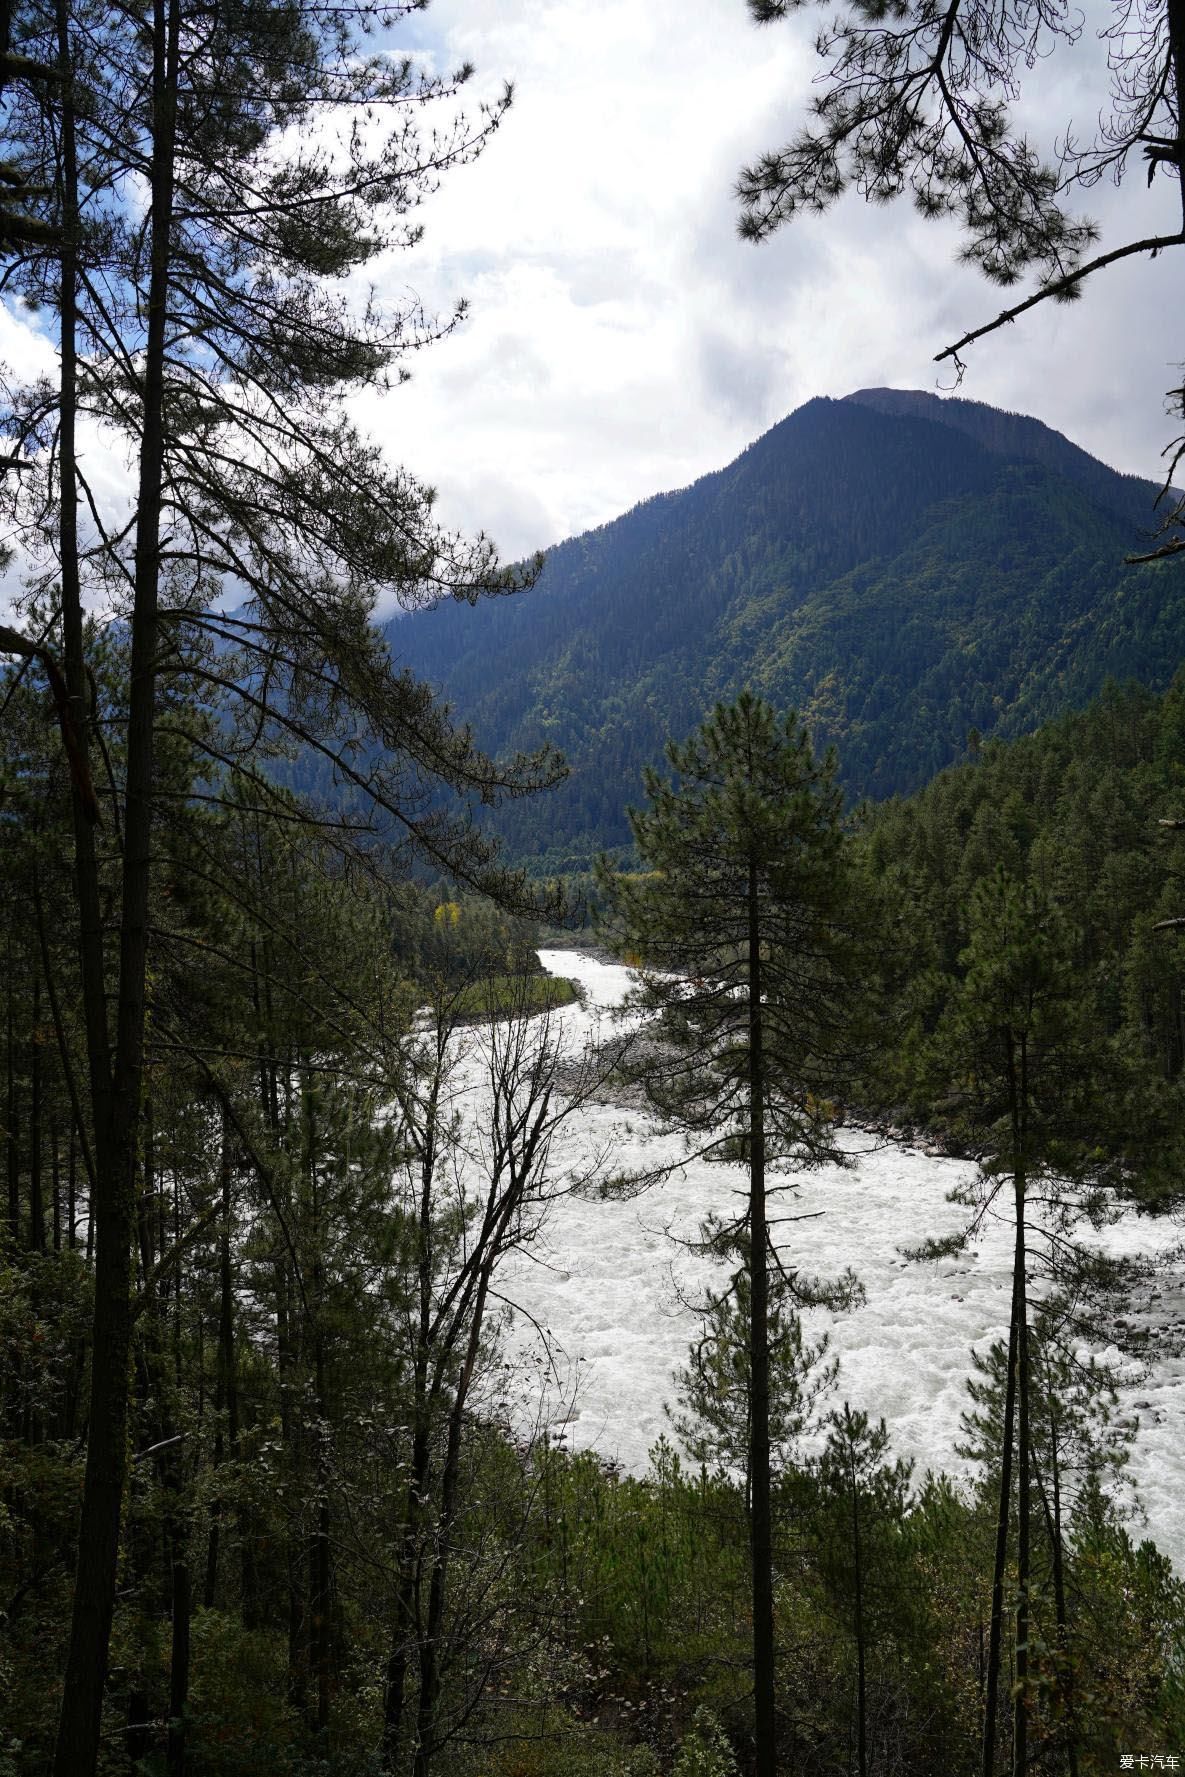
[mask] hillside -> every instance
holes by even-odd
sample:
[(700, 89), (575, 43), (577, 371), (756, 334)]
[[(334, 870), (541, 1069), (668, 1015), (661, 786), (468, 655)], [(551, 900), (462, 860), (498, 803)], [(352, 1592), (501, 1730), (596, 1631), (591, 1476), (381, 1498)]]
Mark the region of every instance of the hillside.
[(712, 702), (748, 684), (808, 717), (818, 742), (837, 742), (845, 781), (852, 796), (908, 793), (964, 752), (969, 730), (1013, 736), (1090, 699), (1111, 676), (1163, 688), (1185, 651), (1185, 581), (1177, 563), (1127, 568), (1122, 558), (1145, 542), (1153, 523), (1154, 485), (1115, 473), (1036, 420), (913, 392), (868, 390), (842, 401), (815, 399), (779, 423), (727, 467), (554, 548), (532, 593), (478, 606), (449, 605), (390, 625), (393, 651), (462, 710), (487, 749), (559, 744), (572, 766), (569, 783), (542, 802), (519, 803), (498, 817), (512, 854), (550, 869), (578, 868), (592, 853), (627, 840), (623, 808), (639, 794), (642, 765), (659, 757), (666, 736), (688, 731)]
[(1038, 419), (953, 396), (940, 396), (926, 391), (871, 388), (853, 392), (847, 400), (889, 415), (926, 419), (961, 432), (1001, 457), (1041, 464), (1079, 486), (1100, 504), (1143, 532), (1149, 523), (1149, 495), (1152, 484), (1137, 477), (1116, 472)]
[(1130, 1183), (1144, 1202), (1180, 1194), (1182, 1095), (1185, 1071), (1185, 935), (1162, 925), (1183, 912), (1181, 839), (1161, 823), (1181, 817), (1185, 792), (1185, 668), (1160, 697), (1137, 685), (1110, 686), (1089, 705), (1010, 742), (989, 741), (966, 760), (941, 772), (916, 795), (871, 807), (862, 823), (857, 848), (893, 910), (892, 998), (899, 1011), (912, 1013), (883, 1058), (890, 1101), (927, 1126), (959, 1129), (960, 1100), (942, 1037), (941, 1017), (964, 976), (976, 889), (1001, 869), (1050, 897), (1070, 929), (1075, 993), (1096, 1075), (1109, 1081), (1105, 1115), (1095, 1112), (1093, 1136), (1102, 1143), (1110, 1116), (1133, 1168)]

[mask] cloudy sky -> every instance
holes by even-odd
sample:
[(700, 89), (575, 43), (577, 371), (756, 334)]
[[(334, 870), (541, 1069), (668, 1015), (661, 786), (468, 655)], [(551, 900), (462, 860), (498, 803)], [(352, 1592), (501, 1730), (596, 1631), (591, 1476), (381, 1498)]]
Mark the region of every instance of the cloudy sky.
[[(421, 212), (423, 242), (366, 268), (384, 299), (447, 314), (462, 296), (471, 306), (464, 326), (413, 359), (410, 384), (362, 403), (362, 419), (397, 462), (437, 489), (440, 520), (467, 533), (486, 531), (509, 560), (614, 517), (638, 501), (719, 467), (806, 399), (877, 385), (940, 389), (953, 382), (933, 354), (1010, 300), (957, 262), (957, 230), (920, 220), (906, 202), (875, 209), (851, 195), (825, 217), (799, 220), (759, 247), (738, 240), (733, 185), (742, 164), (786, 139), (804, 116), (814, 74), (818, 9), (759, 30), (742, 0), (436, 0), (400, 26), (395, 43), (437, 73), (471, 60), (478, 72), (464, 94), (470, 113), (512, 80), (516, 101), (481, 159), (450, 174)], [(1046, 305), (968, 351), (962, 394), (1042, 418), (1114, 466), (1156, 479), (1175, 425), (1165, 412), (1165, 390), (1180, 380), (1185, 251), (1160, 261), (1137, 260), (1099, 273), (1077, 305)], [(1069, 120), (1088, 136), (1107, 94), (1106, 54), (1089, 22), (1076, 45), (1042, 61), (1025, 78), (1023, 121), (1048, 144)], [(1178, 227), (1173, 184), (1162, 176), (1149, 192), (1139, 164), (1121, 189), (1106, 183), (1083, 196), (1109, 247)], [(27, 371), (54, 369), (52, 340), (0, 306), (0, 358)], [(126, 465), (92, 447), (87, 472), (114, 509), (128, 494)], [(1109, 0), (1085, 0), (1100, 23), (1113, 16)]]
[[(468, 58), (478, 67), (467, 104), (513, 80), (516, 102), (482, 160), (453, 174), (423, 211), (423, 244), (382, 264), (379, 287), (394, 299), (410, 291), (437, 310), (466, 295), (472, 312), (461, 331), (415, 359), (412, 383), (372, 404), (366, 417), (401, 462), (437, 487), (442, 519), (490, 534), (509, 557), (611, 518), (638, 500), (719, 466), (805, 399), (877, 384), (934, 389), (948, 382), (932, 355), (1008, 300), (971, 272), (957, 269), (955, 232), (917, 218), (905, 203), (874, 211), (853, 196), (825, 218), (798, 222), (761, 247), (738, 241), (732, 187), (741, 163), (788, 136), (809, 95), (817, 14), (758, 30), (742, 0), (437, 0), (401, 31), (408, 46), (442, 71)], [(1179, 353), (1185, 254), (1175, 261), (1137, 262), (1102, 273), (1078, 305), (1043, 308), (970, 352), (964, 395), (1036, 414), (1117, 467), (1154, 477), (1173, 428), (1163, 409)], [(1089, 29), (1076, 47), (1039, 65), (1024, 99), (1032, 120), (1090, 128), (1106, 93), (1101, 50)], [(1169, 181), (1147, 192), (1139, 166), (1119, 192), (1105, 185), (1086, 195), (1108, 245), (1176, 225)]]

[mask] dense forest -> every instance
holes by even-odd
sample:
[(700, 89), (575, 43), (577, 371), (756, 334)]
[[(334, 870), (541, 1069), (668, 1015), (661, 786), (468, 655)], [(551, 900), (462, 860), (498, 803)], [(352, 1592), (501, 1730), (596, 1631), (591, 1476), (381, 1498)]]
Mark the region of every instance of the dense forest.
[[(480, 1772), (726, 1772), (746, 1768), (750, 1713), (746, 1422), (744, 1243), (720, 1250), (741, 1291), (717, 1299), (679, 1385), (682, 1408), (647, 1477), (629, 1478), (508, 1419), (497, 1318), (480, 1299), (534, 1211), (567, 1183), (548, 1162), (550, 1136), (583, 1102), (569, 1070), (557, 1090), (555, 1035), (528, 993), (534, 933), (482, 901), (347, 870), (282, 797), (263, 820), (253, 788), (214, 779), (178, 748), (154, 877), (152, 1019), (137, 1162), (127, 1480), (100, 1768), (210, 1773), (428, 1768)], [(884, 1106), (998, 1155), (991, 1095), (951, 1109), (949, 1014), (974, 972), (975, 900), (999, 873), (1049, 889), (1075, 930), (1070, 1024), (1091, 1042), (1090, 1155), (1064, 1125), (1055, 1176), (1098, 1183), (1098, 1139), (1121, 1149), (1124, 1119), (1154, 1100), (1168, 1159), (1179, 1118), (1180, 940), (1151, 930), (1176, 893), (1175, 838), (1155, 825), (1181, 782), (1182, 691), (1110, 690), (1090, 710), (1016, 743), (992, 742), (916, 796), (870, 812), (842, 842), (854, 900), (897, 922), (910, 904), (916, 943), (880, 984), (913, 1014), (905, 1035), (822, 1065), (815, 1084), (877, 1080)], [(971, 1495), (894, 1460), (882, 1427), (834, 1400), (821, 1354), (802, 1338), (795, 1296), (776, 1289), (770, 1307), (770, 1531), (777, 1627), (774, 1679), (781, 1754), (795, 1769), (846, 1772), (859, 1725), (868, 1770), (978, 1771), (1006, 1354), (983, 1359), (965, 1416), (982, 1483)], [(77, 1501), (83, 1477), (94, 1287), (93, 1132), (85, 1107), (77, 964), (68, 932), (67, 762), (46, 717), (46, 682), (11, 672), (5, 692), (6, 1166), (3, 1708), (13, 1772), (46, 1769), (59, 1704), (53, 1657), (68, 1618)], [(1058, 1293), (1074, 1289), (1076, 1337), (1090, 1315), (1099, 1340), (1122, 1279), (1071, 1279), (1063, 1265), (1035, 1317), (1032, 1451), (1038, 1499), (1059, 1488), (1056, 1524), (1037, 1506), (1029, 1561), (1035, 1668), (1029, 1706), (1042, 1768), (1106, 1769), (1136, 1726), (1149, 1745), (1172, 1744), (1181, 1727), (1181, 1583), (1124, 1522), (1123, 1460), (1107, 1373), (1076, 1369), (1054, 1322)], [(485, 1137), (457, 1114), (475, 1101), (503, 1109)], [(125, 768), (116, 720), (108, 733), (113, 814)], [(468, 1019), (482, 981), (496, 982), (489, 1026)], [(835, 858), (817, 882), (825, 907), (838, 908)], [(826, 1433), (822, 1454), (807, 1458), (800, 1441), (809, 1420)], [(449, 1184), (475, 1157), (461, 1219)], [(1161, 1181), (1167, 1168), (1153, 1165), (1108, 1191)], [(817, 1100), (811, 1140), (833, 1140)], [(495, 1090), (472, 1100), (474, 1064)], [(1016, 1685), (1004, 1636), (1004, 1698)], [(1013, 1730), (1001, 1703), (1001, 1756)]]
[[(1178, 834), (1185, 784), (1185, 686), (1179, 674), (1168, 692), (1159, 697), (1136, 684), (1110, 686), (1087, 708), (1008, 744), (971, 736), (969, 759), (942, 773), (916, 796), (864, 808), (857, 845), (873, 883), (888, 891), (901, 969), (894, 986), (909, 1021), (879, 1082), (905, 1118), (956, 1131), (960, 1120), (955, 1082), (933, 1037), (964, 978), (975, 887), (1000, 872), (1052, 899), (1067, 923), (1075, 990), (1094, 1049), (1092, 1069), (1107, 1080), (1118, 1136), (1129, 1153), (1138, 1132), (1165, 1135), (1180, 1118), (1179, 1093), (1185, 1054), (1181, 984), (1185, 959), (1179, 927), (1185, 872)], [(1151, 1191), (1153, 1173), (1167, 1165), (1162, 1188), (1175, 1191), (1176, 1154), (1167, 1150), (1134, 1183)]]
[[(0, 8), (0, 234), (5, 292), (52, 338), (52, 371), (17, 365), (4, 384), (5, 615), (0, 627), (0, 1777), (990, 1777), (1103, 1772), (1185, 1746), (1185, 1583), (1138, 1524), (1126, 1476), (1135, 1432), (1103, 1353), (1176, 1362), (1173, 1337), (1136, 1351), (1118, 1309), (1142, 1267), (1095, 1238), (1122, 1215), (1164, 1225), (1182, 1206), (1185, 744), (1179, 563), (1127, 566), (1151, 495), (1027, 418), (885, 391), (804, 406), (722, 472), (517, 569), (436, 524), (433, 494), (359, 429), (355, 398), (385, 391), (452, 322), (359, 290), (419, 234), (416, 213), (444, 177), (484, 153), (512, 95), (461, 109), (469, 71), (391, 52), (391, 30), (420, 5), (17, 0)], [(792, 1196), (805, 1174), (851, 1165), (851, 1123), (967, 1154), (958, 1228), (899, 1258), (924, 1267), (967, 1245), (990, 1214), (1010, 1230), (999, 1330), (966, 1357), (965, 1486), (904, 1461), (883, 1418), (846, 1400), (829, 1341), (803, 1318), (853, 1309), (862, 1280), (813, 1273)], [(555, 1347), (507, 1279), (548, 1259), (541, 1229), (571, 1199), (618, 1209), (694, 1160), (720, 1167), (721, 1195), (691, 1243), (712, 1276), (645, 1475), (574, 1449), (554, 1400)], [(537, 951), (590, 903), (635, 986), (619, 1022), (599, 1027)], [(676, 1142), (660, 1166), (584, 1123), (608, 1103)]]

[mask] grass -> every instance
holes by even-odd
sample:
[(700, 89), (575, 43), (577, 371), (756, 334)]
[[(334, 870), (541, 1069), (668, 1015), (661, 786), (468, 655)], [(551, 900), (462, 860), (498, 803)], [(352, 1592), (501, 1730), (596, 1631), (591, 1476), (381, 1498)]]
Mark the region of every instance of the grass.
[(529, 976), (499, 975), (477, 982), (463, 990), (458, 999), (457, 1009), (461, 1018), (478, 1019), (538, 1014), (572, 1004), (579, 999), (576, 983), (566, 978), (541, 974)]

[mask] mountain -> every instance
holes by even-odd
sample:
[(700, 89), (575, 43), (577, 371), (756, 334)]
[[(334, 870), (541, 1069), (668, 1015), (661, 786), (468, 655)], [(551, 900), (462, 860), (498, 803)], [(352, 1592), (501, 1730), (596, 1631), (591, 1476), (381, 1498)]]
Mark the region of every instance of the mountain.
[(1146, 535), (1151, 516), (1150, 503), (1159, 490), (1146, 480), (1114, 471), (1040, 420), (964, 399), (921, 391), (875, 388), (856, 391), (845, 399), (890, 415), (927, 419), (964, 433), (1000, 457), (1038, 463), (1076, 484), (1097, 502)]
[(439, 689), (491, 751), (555, 742), (567, 755), (572, 775), (560, 791), (503, 809), (496, 818), (511, 855), (546, 869), (580, 869), (595, 852), (628, 841), (624, 806), (640, 799), (642, 765), (660, 759), (666, 737), (688, 733), (716, 698), (731, 698), (745, 684), (804, 714), (818, 744), (835, 742), (850, 795), (878, 797), (913, 790), (965, 751), (968, 730), (1012, 736), (1088, 701), (1110, 677), (1164, 688), (1185, 653), (1185, 571), (1180, 560), (1128, 568), (1123, 556), (1145, 546), (1154, 524), (1155, 485), (1116, 473), (1035, 419), (913, 391), (865, 390), (843, 400), (813, 399), (770, 430), (727, 467), (554, 548), (531, 592), (475, 606), (452, 604), (396, 621), (387, 630), (396, 658)]

